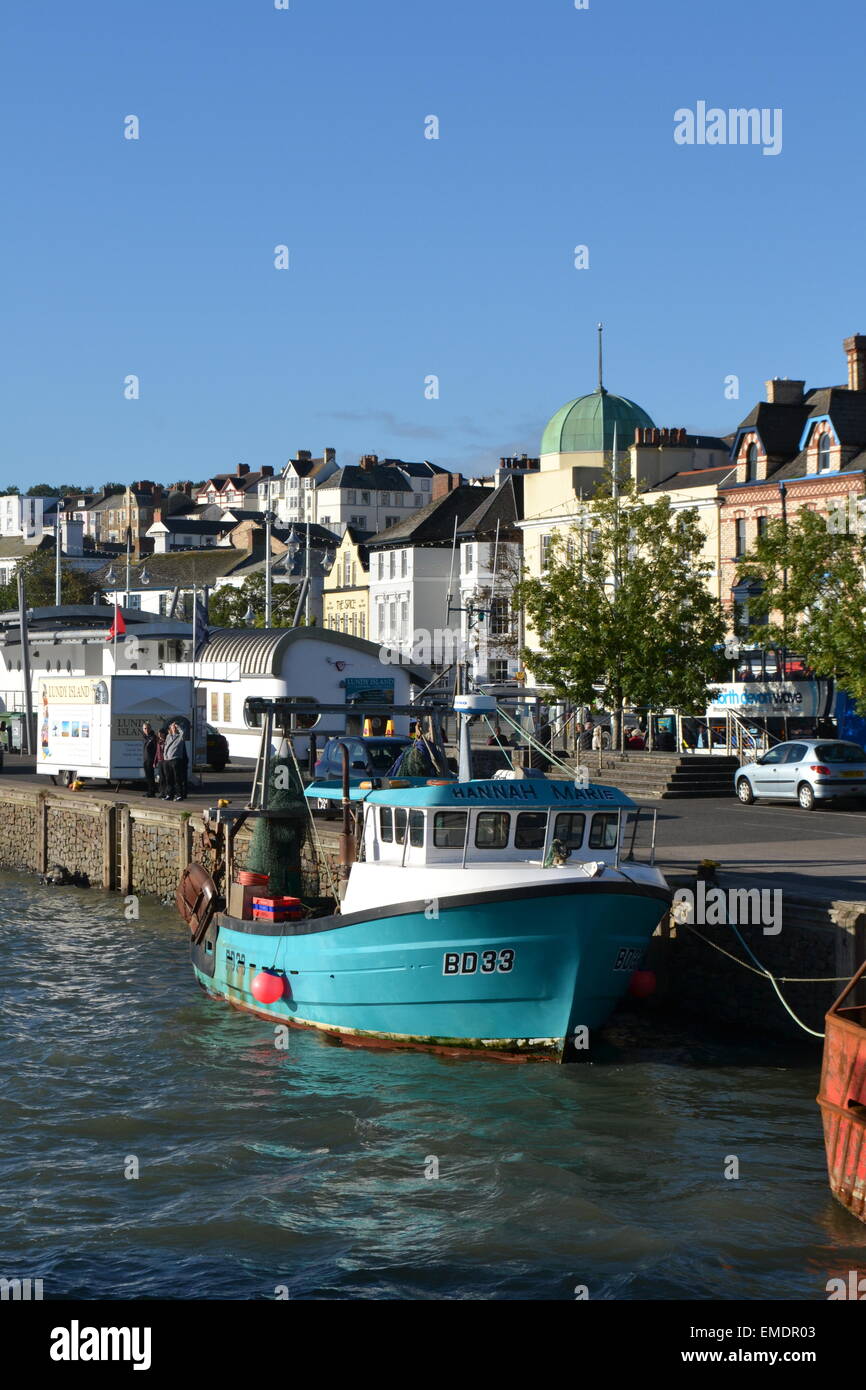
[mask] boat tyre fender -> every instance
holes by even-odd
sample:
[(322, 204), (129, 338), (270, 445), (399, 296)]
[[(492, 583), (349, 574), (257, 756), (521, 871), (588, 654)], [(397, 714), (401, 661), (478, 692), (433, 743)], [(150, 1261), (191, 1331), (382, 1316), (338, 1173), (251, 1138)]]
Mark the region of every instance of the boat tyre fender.
[(198, 944), (205, 934), (216, 912), (221, 905), (214, 881), (208, 872), (200, 864), (191, 863), (184, 870), (176, 892), (176, 904), (180, 915), (190, 928), (193, 944)]

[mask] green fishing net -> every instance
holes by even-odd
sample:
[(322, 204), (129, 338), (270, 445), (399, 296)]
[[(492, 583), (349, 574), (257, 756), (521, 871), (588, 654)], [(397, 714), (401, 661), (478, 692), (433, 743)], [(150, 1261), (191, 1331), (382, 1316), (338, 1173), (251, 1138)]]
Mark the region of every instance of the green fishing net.
[(303, 794), (303, 787), (294, 761), (289, 754), (279, 754), (271, 760), (269, 782), (269, 810), (281, 812), (279, 818), (263, 817), (255, 819), (246, 867), (252, 871), (269, 875), (269, 892), (274, 895), (302, 896), (301, 856), (309, 823), (307, 806)]

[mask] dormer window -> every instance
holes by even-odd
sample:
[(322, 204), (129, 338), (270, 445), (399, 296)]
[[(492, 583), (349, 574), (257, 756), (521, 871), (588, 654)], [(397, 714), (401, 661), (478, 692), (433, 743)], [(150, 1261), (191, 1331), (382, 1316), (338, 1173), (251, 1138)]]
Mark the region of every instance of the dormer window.
[(818, 445), (817, 468), (819, 473), (822, 472), (830, 471), (832, 467), (831, 453), (832, 441), (832, 435), (828, 432), (823, 432), (818, 440)]
[(755, 481), (758, 477), (758, 448), (757, 443), (753, 442), (749, 444), (746, 454), (747, 481)]

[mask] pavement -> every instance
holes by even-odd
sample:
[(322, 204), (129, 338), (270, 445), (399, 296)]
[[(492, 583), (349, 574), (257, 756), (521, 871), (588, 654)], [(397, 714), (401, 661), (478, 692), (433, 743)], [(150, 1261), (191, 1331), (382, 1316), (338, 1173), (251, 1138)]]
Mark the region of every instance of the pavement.
[[(214, 805), (217, 798), (228, 798), (234, 805), (245, 806), (249, 800), (254, 766), (253, 760), (238, 759), (221, 772), (205, 770), (190, 777), (189, 794), (183, 803), (170, 803), (186, 810)], [(58, 782), (56, 789), (49, 775), (37, 773), (35, 757), (31, 755), (6, 753), (0, 780), (0, 789), (4, 785), (48, 791), (58, 790), (73, 797), (79, 794), (67, 790)], [(127, 804), (142, 804), (153, 808), (167, 806), (159, 800), (151, 801), (146, 798), (144, 783), (123, 782), (118, 790), (113, 790), (113, 784), (94, 779), (85, 781), (84, 792)]]
[(796, 803), (761, 803), (745, 807), (733, 795), (728, 797), (656, 801), (641, 803), (658, 810), (656, 849), (658, 866), (665, 872), (693, 870), (702, 858), (716, 859), (724, 872), (734, 873), (759, 888), (781, 888), (793, 894), (866, 901), (866, 801), (834, 802), (828, 807), (805, 813)]

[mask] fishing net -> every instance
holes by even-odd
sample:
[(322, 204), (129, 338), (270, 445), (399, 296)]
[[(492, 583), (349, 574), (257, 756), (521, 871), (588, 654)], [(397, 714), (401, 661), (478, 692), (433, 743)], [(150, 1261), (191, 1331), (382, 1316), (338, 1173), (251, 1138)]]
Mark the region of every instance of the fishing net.
[(307, 833), (308, 813), (300, 777), (290, 753), (278, 753), (271, 761), (269, 781), (269, 809), (280, 813), (278, 818), (262, 817), (255, 820), (246, 866), (251, 871), (268, 875), (270, 894), (302, 896), (301, 856)]

